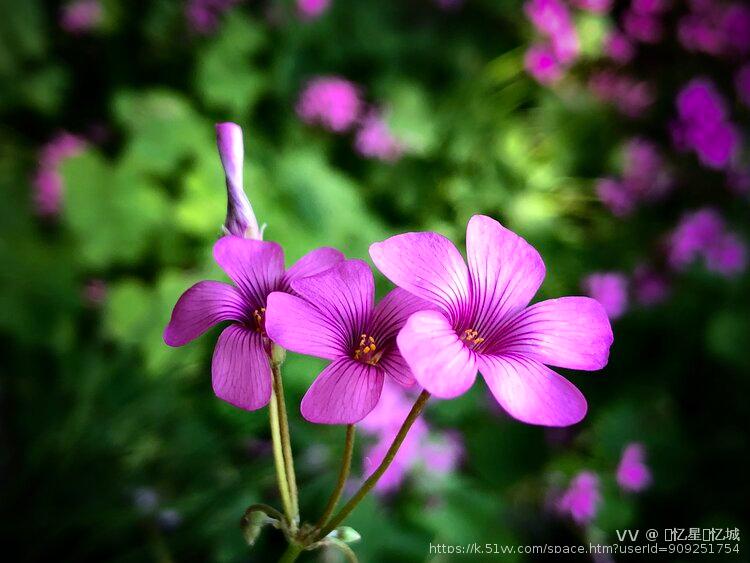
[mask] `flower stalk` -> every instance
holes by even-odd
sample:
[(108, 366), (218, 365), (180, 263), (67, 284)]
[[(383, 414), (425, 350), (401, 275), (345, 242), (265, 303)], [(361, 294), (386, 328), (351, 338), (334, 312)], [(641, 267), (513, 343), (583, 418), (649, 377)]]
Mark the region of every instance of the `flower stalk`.
[(354, 509), (376, 484), (391, 464), (413, 424), (421, 413), (426, 403), (430, 396), (429, 392), (424, 389), (418, 397), (394, 439), (383, 460), (378, 467), (363, 484), (355, 494), (326, 526), (318, 535), (318, 540), (325, 537), (339, 525)]
[(345, 486), (350, 471), (355, 434), (355, 425), (347, 424), (344, 452), (342, 458), (342, 462), (338, 477), (337, 483), (320, 518), (314, 530), (320, 530), (327, 524), (337, 505)]
[(290, 511), (289, 515), (291, 531), (295, 532), (299, 523), (298, 491), (296, 481), (287, 413), (285, 403), (281, 373), (281, 360), (275, 359), (281, 355), (274, 352), (271, 363), (273, 382), (273, 397), (271, 403), (275, 405), (275, 410), (278, 415), (279, 436), (283, 463), (284, 478), (289, 496)]

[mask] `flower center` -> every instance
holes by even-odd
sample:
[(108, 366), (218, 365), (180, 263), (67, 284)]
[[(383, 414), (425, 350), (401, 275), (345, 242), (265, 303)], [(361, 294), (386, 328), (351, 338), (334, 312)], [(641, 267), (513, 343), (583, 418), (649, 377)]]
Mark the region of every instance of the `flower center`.
[(464, 331), (460, 337), (460, 340), (464, 341), (467, 346), (472, 349), (481, 344), (485, 339), (479, 336), (479, 334), (477, 330), (470, 328)]
[(354, 359), (370, 365), (376, 365), (382, 355), (383, 351), (378, 349), (375, 339), (373, 337), (366, 334), (361, 334), (359, 344), (354, 353)]
[(255, 309), (253, 312), (254, 327), (256, 331), (261, 334), (265, 334), (265, 325), (264, 320), (266, 309), (264, 306), (259, 309)]

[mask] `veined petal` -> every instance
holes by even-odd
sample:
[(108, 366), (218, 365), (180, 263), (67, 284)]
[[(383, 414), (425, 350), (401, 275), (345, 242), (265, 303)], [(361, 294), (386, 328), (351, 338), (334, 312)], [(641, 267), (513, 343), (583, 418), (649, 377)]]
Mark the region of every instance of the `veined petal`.
[(396, 285), (438, 306), (451, 316), (453, 320), (457, 319), (468, 304), (469, 288), (469, 277), (467, 268), (462, 256), (450, 240), (443, 236), (432, 232), (414, 232), (395, 236), (370, 246), (370, 255), (377, 268)]
[(396, 336), (411, 315), (419, 310), (436, 310), (435, 305), (401, 288), (395, 288), (383, 297), (375, 307), (370, 324), (370, 330), (378, 341), (389, 341)]
[(369, 266), (361, 260), (346, 260), (320, 274), (295, 280), (291, 288), (303, 298), (313, 304), (330, 325), (343, 335), (347, 335), (349, 339), (347, 349), (353, 344), (353, 340), (363, 333), (372, 312), (374, 300), (374, 280)]
[(215, 394), (221, 399), (239, 408), (251, 411), (263, 407), (270, 401), (272, 380), (269, 361), (264, 349), (261, 334), (248, 330), (238, 325), (231, 325), (224, 330), (220, 336), (215, 349), (212, 362), (212, 383)]
[(301, 298), (281, 292), (273, 292), (268, 296), (265, 323), (265, 329), (269, 337), (279, 345), (295, 352), (332, 360), (347, 354), (350, 336), (333, 323), (313, 305)]
[(596, 300), (585, 297), (564, 297), (557, 299), (547, 300), (533, 305), (520, 313), (508, 326), (502, 340), (498, 345), (498, 354), (506, 354), (523, 355), (548, 365), (565, 368), (587, 370), (597, 370), (603, 368), (607, 363), (613, 338), (612, 328), (603, 306)]
[(469, 389), (475, 380), (477, 371), (477, 362), (475, 353), (469, 350), (459, 338), (443, 313), (436, 311), (419, 311), (411, 316), (397, 337), (398, 348), (411, 369), (416, 381), (425, 389), (439, 398), (453, 398), (462, 394)]
[(231, 285), (215, 281), (202, 281), (197, 283), (184, 292), (177, 302), (172, 312), (171, 319), (164, 332), (164, 342), (170, 346), (181, 346), (195, 339), (217, 323), (229, 320), (241, 321), (244, 317), (244, 303), (241, 293)]
[(377, 364), (385, 373), (401, 385), (405, 387), (412, 387), (416, 382), (411, 369), (397, 348), (395, 347), (387, 352)]
[(304, 418), (311, 422), (325, 424), (352, 424), (360, 421), (375, 407), (381, 395), (384, 378), (383, 372), (377, 368), (348, 358), (340, 358), (325, 368), (314, 381), (303, 398), (301, 404), (301, 411)]
[(513, 417), (525, 423), (557, 427), (573, 425), (583, 419), (587, 410), (587, 403), (582, 393), (570, 382), (555, 372), (535, 360), (519, 356), (495, 356), (481, 355), (479, 359), (479, 369), (493, 395), (503, 408)]
[(322, 273), (335, 265), (344, 261), (345, 257), (339, 250), (328, 247), (321, 247), (305, 254), (287, 270), (284, 278), (287, 284), (291, 284), (294, 280)]
[(495, 330), (502, 319), (526, 307), (539, 288), (545, 276), (545, 266), (539, 253), (522, 238), (505, 228), (492, 218), (480, 215), (474, 215), (467, 225), (467, 255), (472, 287), (472, 302), (475, 315), (474, 324), (471, 328), (478, 330), (481, 337), (489, 341), (495, 336)]
[(229, 235), (221, 238), (214, 245), (214, 256), (217, 263), (236, 284), (254, 307), (264, 307), (267, 295), (278, 288), (283, 279), (284, 271), (284, 259), (283, 250), (277, 243), (243, 238)]

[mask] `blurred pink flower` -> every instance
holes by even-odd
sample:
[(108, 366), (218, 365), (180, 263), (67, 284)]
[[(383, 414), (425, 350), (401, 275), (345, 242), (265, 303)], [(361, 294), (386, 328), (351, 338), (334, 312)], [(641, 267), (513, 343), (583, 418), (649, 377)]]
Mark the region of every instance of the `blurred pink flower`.
[(609, 318), (614, 320), (622, 316), (627, 309), (628, 303), (628, 282), (627, 278), (624, 274), (617, 272), (596, 272), (587, 276), (582, 282), (582, 288), (586, 294), (601, 303)]
[(605, 40), (604, 51), (607, 56), (615, 62), (619, 64), (627, 64), (635, 57), (635, 47), (632, 41), (624, 34), (617, 30), (612, 30)]
[(637, 12), (631, 9), (626, 11), (622, 17), (622, 22), (623, 28), (628, 36), (640, 42), (653, 44), (658, 42), (662, 39), (663, 33), (663, 26), (661, 20), (657, 17), (649, 13), (643, 13)]
[(744, 271), (746, 266), (746, 245), (735, 233), (725, 233), (716, 243), (708, 248), (705, 255), (706, 262), (706, 266), (709, 270), (725, 276), (730, 277), (740, 273)]
[(354, 125), (360, 114), (362, 106), (358, 89), (351, 81), (335, 76), (321, 76), (310, 80), (301, 94), (296, 107), (296, 112), (303, 121), (308, 124), (318, 124), (336, 133), (344, 132)]
[(240, 2), (242, 0), (188, 0), (185, 10), (185, 15), (189, 24), (193, 31), (200, 34), (209, 34), (215, 31), (218, 26), (221, 15)]
[(602, 178), (597, 181), (595, 189), (599, 199), (610, 211), (614, 215), (618, 217), (623, 217), (628, 215), (634, 210), (636, 202), (634, 195), (623, 182), (617, 180), (612, 178)]
[(423, 444), (421, 453), (426, 471), (431, 474), (438, 475), (445, 475), (454, 471), (459, 465), (464, 455), (464, 446), (462, 436), (456, 431), (448, 431), (434, 434)]
[(80, 137), (64, 131), (59, 133), (41, 148), (38, 159), (38, 167), (32, 182), (34, 190), (34, 203), (37, 214), (44, 216), (55, 216), (59, 214), (62, 202), (63, 193), (63, 179), (58, 169), (60, 164), (66, 159), (75, 156), (84, 150), (86, 142)]
[(393, 162), (399, 159), (402, 155), (404, 151), (403, 145), (394, 137), (387, 124), (377, 112), (372, 112), (363, 118), (355, 138), (355, 148), (363, 157), (381, 160), (387, 162)]
[(594, 96), (604, 102), (611, 103), (623, 114), (629, 117), (635, 118), (639, 117), (653, 104), (655, 96), (651, 85), (644, 81), (639, 81), (626, 75), (622, 75), (608, 70), (603, 70), (592, 74), (589, 80), (589, 88)]
[(645, 463), (645, 449), (643, 445), (639, 443), (631, 443), (626, 446), (623, 452), (616, 474), (616, 478), (619, 485), (623, 490), (631, 492), (640, 492), (647, 488), (652, 482), (651, 472)]
[(668, 297), (670, 290), (669, 282), (665, 275), (644, 264), (641, 264), (635, 268), (632, 279), (633, 291), (636, 301), (643, 306), (652, 306), (662, 302)]
[(105, 281), (97, 278), (93, 278), (86, 282), (83, 292), (84, 301), (91, 306), (98, 306), (104, 303), (107, 295), (107, 285)]
[[(543, 83), (551, 83), (556, 72), (562, 72), (563, 66), (572, 64), (578, 56), (580, 49), (578, 37), (567, 7), (561, 0), (528, 0), (524, 5), (524, 10), (527, 16), (539, 33), (550, 41), (551, 50), (544, 47), (532, 47), (527, 55), (526, 63), (527, 69), (536, 79)], [(559, 64), (558, 70), (554, 68), (555, 62)]]
[(96, 28), (102, 21), (104, 14), (99, 0), (75, 0), (64, 5), (61, 10), (59, 23), (62, 29), (67, 32), (73, 34), (81, 34)]
[(590, 471), (582, 471), (572, 479), (569, 487), (558, 501), (557, 506), (558, 510), (562, 513), (568, 515), (579, 525), (585, 525), (591, 522), (595, 517), (601, 502), (601, 495), (599, 491), (599, 479), (597, 475)]
[(612, 8), (613, 0), (571, 0), (571, 3), (574, 7), (596, 13), (606, 13)]
[(559, 80), (563, 74), (563, 70), (553, 51), (549, 48), (545, 46), (537, 44), (530, 47), (526, 52), (524, 59), (524, 64), (527, 72), (539, 82), (546, 85), (553, 83)]
[(296, 5), (298, 13), (302, 19), (311, 20), (319, 18), (330, 6), (331, 0), (296, 0)]

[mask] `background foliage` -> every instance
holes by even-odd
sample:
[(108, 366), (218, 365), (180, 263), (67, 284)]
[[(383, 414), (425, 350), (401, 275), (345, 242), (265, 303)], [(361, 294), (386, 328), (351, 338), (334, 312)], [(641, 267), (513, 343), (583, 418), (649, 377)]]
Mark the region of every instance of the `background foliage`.
[[(35, 0), (0, 1), (0, 348), (0, 471), (3, 544), (29, 561), (267, 561), (283, 548), (280, 535), (268, 529), (251, 553), (244, 544), (237, 523), (246, 505), (276, 499), (265, 412), (245, 413), (214, 399), (210, 387), (210, 356), (217, 331), (182, 349), (168, 349), (160, 336), (179, 293), (199, 279), (223, 279), (210, 254), (225, 212), (223, 178), (214, 143), (213, 122), (235, 120), (246, 130), (246, 188), (268, 238), (282, 243), (289, 263), (317, 245), (330, 245), (366, 260), (368, 244), (401, 230), (438, 230), (461, 244), (465, 223), (473, 213), (489, 213), (527, 238), (542, 254), (549, 270), (540, 298), (579, 293), (582, 276), (597, 270), (632, 271), (686, 211), (707, 204), (721, 210), (732, 228), (746, 237), (747, 199), (722, 188), (722, 174), (702, 168), (690, 154), (673, 156), (677, 187), (665, 201), (639, 210), (627, 220), (615, 218), (595, 198), (593, 180), (616, 171), (618, 148), (630, 135), (645, 134), (666, 146), (676, 90), (696, 74), (709, 74), (731, 94), (731, 76), (724, 64), (700, 55), (685, 63), (664, 45), (645, 52), (638, 72), (657, 87), (657, 104), (641, 119), (626, 119), (588, 93), (583, 75), (599, 58), (607, 16), (580, 13), (583, 60), (556, 88), (543, 88), (523, 71), (523, 53), (533, 33), (518, 1), (467, 0), (458, 11), (442, 11), (431, 1), (337, 1), (316, 21), (300, 20), (289, 2), (245, 1), (224, 14), (212, 34), (190, 31), (181, 1), (103, 2), (104, 18), (89, 34), (66, 34), (58, 24), (59, 5)], [(431, 404), (426, 416), (434, 427), (460, 430), (466, 449), (461, 470), (436, 480), (417, 473), (394, 495), (364, 502), (350, 521), (365, 539), (354, 547), (362, 561), (425, 561), (431, 543), (587, 543), (590, 538), (612, 538), (615, 529), (705, 526), (740, 527), (747, 504), (749, 277), (720, 278), (698, 265), (674, 278), (670, 298), (653, 308), (634, 306), (614, 324), (616, 338), (609, 366), (601, 373), (572, 375), (589, 400), (590, 415), (572, 430), (554, 432), (517, 423), (496, 412), (482, 383), (458, 400)], [(300, 122), (294, 105), (308, 78), (336, 73), (356, 83), (367, 101), (387, 108), (388, 124), (408, 150), (396, 163), (366, 160), (352, 148), (352, 134), (335, 135)], [(344, 430), (305, 424), (295, 407), (320, 365), (315, 361), (290, 354), (284, 371), (305, 514), (320, 511), (335, 475)], [(47, 218), (35, 214), (32, 183), (39, 148), (61, 129), (88, 136), (88, 148), (59, 166), (65, 184), (60, 214)], [(604, 501), (593, 525), (582, 531), (548, 508), (547, 492), (583, 468), (600, 472)], [(642, 495), (625, 495), (615, 485), (614, 474), (623, 446), (633, 440), (646, 444), (655, 484)], [(90, 298), (91, 280), (107, 285), (104, 298)], [(747, 109), (732, 105), (738, 122), (746, 123)]]

